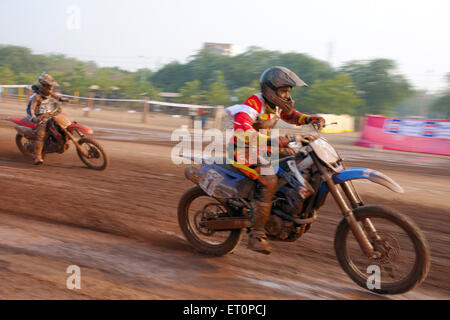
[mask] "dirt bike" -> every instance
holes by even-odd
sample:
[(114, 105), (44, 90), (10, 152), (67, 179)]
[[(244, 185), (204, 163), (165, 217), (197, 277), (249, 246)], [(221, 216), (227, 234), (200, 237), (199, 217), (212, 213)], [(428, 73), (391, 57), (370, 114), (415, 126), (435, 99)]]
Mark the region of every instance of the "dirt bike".
[[(430, 265), (430, 254), (428, 244), (423, 233), (411, 219), (389, 207), (374, 205), (365, 205), (355, 188), (352, 180), (365, 179), (383, 186), (395, 192), (403, 193), (403, 189), (392, 179), (380, 172), (365, 168), (356, 168), (346, 169), (341, 156), (319, 133), (319, 127), (307, 134), (291, 140), (290, 146), (295, 150), (295, 156), (280, 158), (274, 169), (279, 179), (278, 190), (272, 202), (271, 214), (265, 226), (266, 235), (272, 240), (294, 241), (310, 230), (311, 226), (316, 220), (318, 211), (330, 193), (338, 205), (343, 216), (336, 230), (334, 241), (334, 249), (340, 265), (352, 280), (360, 286), (378, 294), (399, 294), (411, 290), (426, 278)], [(204, 159), (200, 170), (192, 165), (185, 169), (185, 177), (196, 184), (183, 194), (178, 204), (178, 222), (183, 233), (191, 245), (198, 251), (205, 254), (221, 256), (231, 252), (240, 242), (242, 231), (251, 227), (251, 220), (254, 208), (252, 204), (256, 183), (223, 159), (221, 164), (214, 163), (213, 159)]]
[[(46, 117), (41, 121), (47, 121), (47, 133), (45, 137), (42, 156), (49, 153), (64, 153), (70, 147), (70, 140), (74, 143), (79, 157), (84, 164), (91, 169), (100, 170), (106, 169), (108, 162), (108, 157), (101, 145), (96, 141), (84, 136), (93, 134), (93, 130), (86, 126), (79, 124), (75, 121), (72, 121), (63, 108), (61, 104), (56, 104), (54, 109), (46, 114)], [(16, 139), (16, 144), (19, 150), (27, 157), (32, 157), (34, 152), (34, 142), (36, 138), (36, 132), (37, 124), (28, 118), (16, 117), (11, 116), (6, 119), (18, 125), (14, 128), (17, 130)], [(76, 140), (74, 134), (78, 135), (80, 139)]]

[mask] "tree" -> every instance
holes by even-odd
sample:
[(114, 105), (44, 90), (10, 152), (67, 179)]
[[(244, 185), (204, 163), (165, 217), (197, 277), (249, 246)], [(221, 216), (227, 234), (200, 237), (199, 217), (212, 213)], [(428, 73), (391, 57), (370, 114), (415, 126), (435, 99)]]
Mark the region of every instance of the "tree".
[(397, 64), (392, 60), (386, 59), (376, 59), (369, 61), (353, 61), (346, 64), (341, 68), (342, 72), (350, 74), (358, 90), (358, 95), (366, 101), (366, 107), (360, 109), (358, 115), (362, 115), (366, 113), (390, 115), (394, 107), (400, 103), (404, 99), (412, 95), (411, 86), (406, 79), (402, 76), (394, 73)]
[(8, 85), (11, 84), (15, 84), (16, 82), (14, 78), (14, 74), (8, 66), (2, 66), (4, 67), (0, 67), (0, 84)]
[(302, 107), (300, 111), (316, 113), (323, 113), (344, 114), (355, 115), (358, 108), (364, 105), (364, 100), (358, 97), (357, 92), (351, 78), (348, 74), (343, 73), (335, 76), (334, 78), (326, 80), (317, 80), (314, 84), (308, 91), (304, 99), (304, 107)]
[(259, 81), (255, 80), (250, 84), (252, 85), (248, 86), (245, 86), (240, 88), (235, 91), (235, 95), (238, 99), (238, 103), (242, 103), (250, 96), (260, 91)]
[(393, 111), (393, 117), (406, 117), (404, 118), (412, 117), (421, 117), (426, 118), (430, 112), (432, 104), (436, 101), (437, 95), (428, 93), (422, 90), (417, 90), (414, 95), (406, 99), (396, 107)]
[[(15, 83), (19, 84), (23, 84), (27, 85), (35, 83), (37, 79), (37, 77), (35, 74), (25, 73), (21, 73), (23, 72), (19, 73), (14, 76), (15, 80)], [(0, 72), (1, 74), (1, 70)]]
[(225, 79), (222, 71), (217, 71), (216, 76), (216, 82), (212, 83), (209, 88), (209, 90), (207, 93), (207, 100), (209, 104), (214, 105), (228, 105), (230, 100), (229, 99), (229, 92), (228, 88), (224, 85)]
[(153, 73), (150, 69), (146, 68), (142, 68), (144, 69), (138, 69), (133, 75), (133, 80), (139, 82), (147, 81), (149, 82)]
[(198, 80), (193, 80), (195, 81), (190, 81), (185, 83), (183, 87), (181, 87), (179, 91), (180, 95), (181, 96), (176, 99), (176, 101), (183, 103), (195, 104), (199, 104), (201, 100), (201, 96), (203, 95), (202, 91), (200, 90), (201, 82)]
[[(201, 83), (201, 90), (207, 90), (216, 80), (216, 71), (222, 71), (225, 79), (224, 84), (230, 89), (235, 90), (242, 87), (251, 86), (252, 81), (258, 81), (263, 71), (272, 66), (280, 65), (288, 67), (299, 75), (304, 80), (309, 84), (319, 79), (323, 79), (331, 77), (336, 73), (328, 63), (315, 59), (304, 54), (294, 53), (288, 53), (284, 54), (277, 51), (270, 51), (255, 47), (250, 47), (247, 51), (242, 54), (231, 57), (216, 54), (201, 50), (195, 55), (185, 64), (174, 62), (166, 65), (151, 76), (151, 82), (167, 91), (178, 91), (187, 81), (199, 80)], [(304, 91), (298, 90), (294, 95), (299, 96), (303, 95)]]
[(446, 91), (448, 92), (442, 96), (435, 101), (431, 107), (432, 115), (437, 118), (441, 118), (445, 119), (450, 120), (450, 91)]
[(185, 66), (177, 62), (172, 62), (167, 64), (157, 72), (153, 74), (149, 80), (157, 86), (168, 92), (177, 92), (179, 88), (183, 86), (186, 82), (198, 79), (203, 80), (200, 78), (196, 78), (191, 76), (191, 75)]
[(444, 92), (442, 96), (437, 99), (436, 100), (432, 105), (431, 108), (431, 116), (434, 117), (439, 118), (450, 119), (450, 74), (449, 72), (446, 76), (448, 87), (448, 89)]

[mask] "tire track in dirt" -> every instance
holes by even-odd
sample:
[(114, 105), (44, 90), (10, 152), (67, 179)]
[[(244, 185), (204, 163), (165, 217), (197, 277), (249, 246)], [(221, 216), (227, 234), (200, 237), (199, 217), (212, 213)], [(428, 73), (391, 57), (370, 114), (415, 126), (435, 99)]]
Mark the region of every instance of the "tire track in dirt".
[[(305, 236), (293, 243), (273, 242), (274, 253), (268, 257), (245, 249), (246, 234), (235, 253), (219, 258), (207, 257), (196, 253), (186, 242), (177, 225), (176, 212), (177, 203), (183, 192), (192, 184), (184, 179), (183, 168), (171, 164), (169, 146), (107, 141), (101, 141), (111, 158), (111, 166), (102, 173), (85, 169), (73, 149), (62, 155), (50, 155), (43, 167), (34, 167), (18, 153), (13, 141), (14, 129), (0, 129), (0, 236), (2, 240), (0, 248), (0, 273), (8, 285), (0, 290), (0, 297), (50, 298), (101, 299), (361, 299), (411, 299), (448, 298), (450, 289), (446, 284), (449, 272), (448, 260), (450, 217), (445, 205), (435, 202), (434, 206), (410, 196), (394, 195), (375, 185), (361, 184), (364, 199), (371, 203), (390, 204), (411, 216), (427, 235), (432, 251), (432, 268), (429, 276), (420, 287), (405, 295), (386, 297), (374, 295), (357, 287), (339, 267), (334, 255), (333, 236), (340, 217), (335, 204), (330, 199), (320, 212), (319, 220)], [(69, 264), (79, 264), (86, 278), (82, 291), (70, 291), (65, 288), (66, 269)], [(417, 170), (413, 168), (409, 173), (390, 169), (386, 172), (404, 180), (427, 173), (426, 169)], [(427, 176), (423, 183), (435, 191), (433, 202), (445, 188), (437, 188), (444, 178)], [(362, 162), (354, 164), (368, 165)]]

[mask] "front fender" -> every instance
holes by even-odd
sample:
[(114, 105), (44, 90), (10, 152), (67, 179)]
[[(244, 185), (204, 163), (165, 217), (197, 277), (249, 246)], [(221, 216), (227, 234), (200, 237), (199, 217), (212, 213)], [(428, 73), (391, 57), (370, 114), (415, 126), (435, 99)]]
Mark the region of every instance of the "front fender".
[(92, 129), (87, 126), (79, 124), (75, 122), (74, 122), (67, 128), (71, 131), (75, 130), (79, 130), (83, 133), (86, 134), (91, 135), (95, 132)]
[(337, 184), (339, 184), (349, 180), (360, 179), (367, 179), (373, 182), (384, 186), (392, 191), (400, 193), (404, 193), (404, 189), (392, 179), (386, 175), (378, 171), (366, 168), (351, 168), (335, 174), (333, 176), (333, 181)]

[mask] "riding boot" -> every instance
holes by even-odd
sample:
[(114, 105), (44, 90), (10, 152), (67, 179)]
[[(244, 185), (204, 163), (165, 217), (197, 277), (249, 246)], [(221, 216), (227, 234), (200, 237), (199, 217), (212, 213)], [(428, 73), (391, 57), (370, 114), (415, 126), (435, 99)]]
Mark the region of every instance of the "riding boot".
[(256, 201), (254, 203), (255, 210), (252, 218), (252, 226), (248, 241), (248, 248), (254, 251), (260, 252), (266, 254), (270, 254), (272, 250), (268, 242), (266, 237), (264, 228), (270, 214), (272, 203), (268, 203)]
[(35, 149), (34, 154), (34, 165), (39, 165), (43, 163), (42, 152), (44, 146), (44, 142), (41, 140), (35, 140), (34, 145)]
[(272, 200), (276, 190), (278, 179), (276, 175), (270, 175), (263, 178), (265, 182), (266, 186), (261, 188), (258, 195), (258, 200), (254, 202), (254, 213), (252, 219), (252, 226), (248, 241), (248, 248), (255, 251), (266, 254), (270, 254), (272, 250), (267, 240), (265, 232), (265, 226), (271, 212)]
[(36, 137), (34, 143), (34, 163), (35, 165), (39, 165), (43, 163), (42, 153), (44, 145), (44, 142), (46, 134), (46, 119), (45, 115), (41, 115), (36, 118), (36, 122), (38, 123), (36, 130)]

